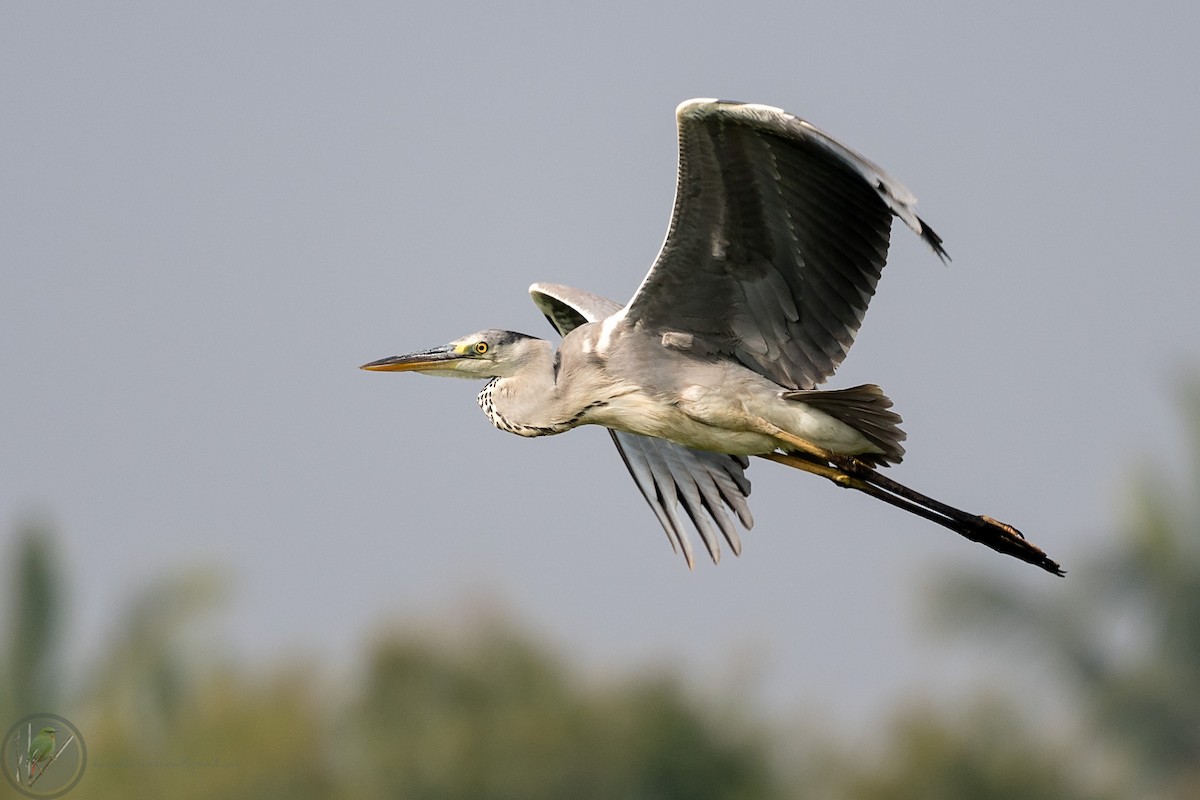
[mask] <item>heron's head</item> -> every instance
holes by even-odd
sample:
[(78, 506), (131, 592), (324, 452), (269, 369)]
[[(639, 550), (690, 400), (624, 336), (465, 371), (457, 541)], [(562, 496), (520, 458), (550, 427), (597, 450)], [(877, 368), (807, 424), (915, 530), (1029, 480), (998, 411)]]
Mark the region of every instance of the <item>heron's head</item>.
[(361, 369), (375, 371), (415, 371), (424, 374), (478, 379), (510, 376), (548, 347), (547, 341), (520, 333), (495, 329), (487, 329), (458, 339), (448, 344), (413, 353), (385, 358), (362, 365)]

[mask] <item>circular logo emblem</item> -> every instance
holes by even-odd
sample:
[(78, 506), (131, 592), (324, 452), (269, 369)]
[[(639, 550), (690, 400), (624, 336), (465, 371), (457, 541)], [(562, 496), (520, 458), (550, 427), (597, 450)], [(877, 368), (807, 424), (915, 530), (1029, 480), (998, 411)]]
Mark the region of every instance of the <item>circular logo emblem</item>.
[(67, 793), (79, 783), (86, 766), (86, 747), (80, 732), (69, 720), (55, 714), (41, 713), (27, 716), (11, 726), (0, 743), (5, 778), (20, 793), (31, 798), (57, 798)]

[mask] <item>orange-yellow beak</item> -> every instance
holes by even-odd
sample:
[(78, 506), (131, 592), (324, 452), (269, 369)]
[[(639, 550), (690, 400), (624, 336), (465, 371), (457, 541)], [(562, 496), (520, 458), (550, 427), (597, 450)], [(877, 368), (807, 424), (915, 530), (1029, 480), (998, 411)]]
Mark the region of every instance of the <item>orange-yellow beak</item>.
[(361, 369), (373, 371), (438, 371), (454, 369), (457, 362), (464, 357), (457, 349), (450, 345), (444, 345), (419, 352), (385, 358), (362, 365)]

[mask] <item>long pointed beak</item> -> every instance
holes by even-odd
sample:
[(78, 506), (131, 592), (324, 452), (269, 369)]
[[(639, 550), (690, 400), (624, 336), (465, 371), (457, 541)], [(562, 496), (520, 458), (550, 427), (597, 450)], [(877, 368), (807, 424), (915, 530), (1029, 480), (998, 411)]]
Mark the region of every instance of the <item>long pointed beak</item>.
[(410, 354), (388, 357), (362, 365), (361, 369), (373, 371), (435, 371), (453, 369), (456, 362), (464, 357), (449, 344)]

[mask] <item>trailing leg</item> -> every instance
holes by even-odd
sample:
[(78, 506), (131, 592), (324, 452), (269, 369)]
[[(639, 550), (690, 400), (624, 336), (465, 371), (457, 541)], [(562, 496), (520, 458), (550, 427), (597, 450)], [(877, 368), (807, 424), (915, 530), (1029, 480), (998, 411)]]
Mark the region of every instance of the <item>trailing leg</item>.
[[(1059, 565), (1024, 537), (1016, 528), (987, 516), (971, 514), (928, 497), (884, 476), (856, 459), (835, 454), (805, 443), (817, 452), (811, 454), (812, 459), (779, 453), (763, 454), (763, 458), (824, 477), (843, 487), (857, 490), (896, 507), (941, 525), (969, 539), (1058, 575), (1065, 574)], [(808, 452), (807, 448), (798, 448), (802, 452)]]

